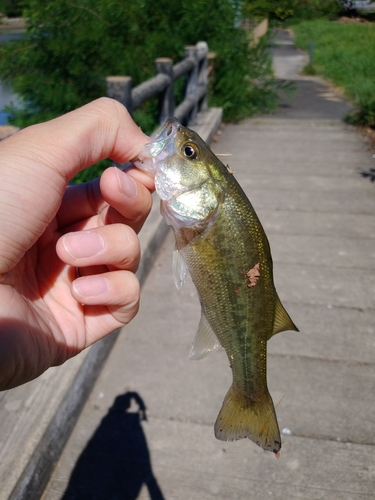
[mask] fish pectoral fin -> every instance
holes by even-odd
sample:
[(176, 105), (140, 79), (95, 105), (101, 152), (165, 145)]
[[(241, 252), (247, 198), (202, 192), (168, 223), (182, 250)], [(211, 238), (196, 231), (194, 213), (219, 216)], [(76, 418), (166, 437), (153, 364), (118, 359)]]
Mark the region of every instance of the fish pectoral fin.
[(176, 248), (173, 253), (173, 257), (172, 266), (173, 276), (175, 285), (178, 290), (182, 287), (186, 280), (188, 273), (188, 269), (185, 261), (180, 251)]
[(274, 335), (280, 332), (290, 330), (295, 331), (299, 331), (295, 325), (287, 312), (283, 306), (278, 296), (276, 296), (276, 302), (275, 313), (274, 324), (272, 332), (268, 339)]
[(221, 345), (218, 339), (208, 321), (203, 311), (202, 310), (198, 331), (195, 337), (190, 353), (189, 358), (192, 360), (197, 360), (201, 359), (205, 357), (209, 354), (221, 348)]

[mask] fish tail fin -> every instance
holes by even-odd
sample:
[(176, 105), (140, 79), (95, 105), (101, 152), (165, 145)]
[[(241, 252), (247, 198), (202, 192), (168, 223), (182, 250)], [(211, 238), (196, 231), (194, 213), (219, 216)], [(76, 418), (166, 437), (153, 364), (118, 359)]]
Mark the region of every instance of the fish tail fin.
[(245, 394), (238, 390), (232, 385), (225, 398), (221, 409), (215, 424), (215, 435), (217, 439), (225, 441), (232, 441), (244, 438), (249, 438), (265, 450), (274, 452), (277, 457), (281, 446), (281, 439), (274, 406), (271, 397), (268, 392), (260, 399), (256, 400), (252, 400)]

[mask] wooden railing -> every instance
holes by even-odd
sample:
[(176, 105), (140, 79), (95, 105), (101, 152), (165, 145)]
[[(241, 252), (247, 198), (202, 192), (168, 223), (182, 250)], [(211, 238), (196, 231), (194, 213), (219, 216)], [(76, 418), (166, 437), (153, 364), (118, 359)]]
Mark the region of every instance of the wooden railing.
[[(206, 42), (198, 42), (196, 46), (185, 46), (185, 58), (174, 65), (171, 58), (159, 58), (155, 60), (156, 76), (132, 88), (132, 78), (128, 76), (110, 76), (106, 77), (107, 89), (107, 96), (120, 101), (128, 110), (132, 114), (134, 110), (151, 97), (158, 96), (159, 102), (159, 113), (158, 120), (161, 125), (167, 118), (176, 117), (180, 122), (193, 124), (196, 120), (198, 111), (204, 111), (207, 107), (208, 75), (208, 47)], [(174, 83), (179, 77), (186, 77), (185, 96), (182, 102), (175, 106), (174, 93)]]

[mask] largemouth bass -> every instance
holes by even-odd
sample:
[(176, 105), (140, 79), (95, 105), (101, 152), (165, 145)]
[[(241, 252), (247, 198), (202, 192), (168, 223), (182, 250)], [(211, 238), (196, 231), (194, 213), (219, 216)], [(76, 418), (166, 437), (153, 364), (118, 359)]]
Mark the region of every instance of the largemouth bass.
[(234, 440), (248, 438), (264, 449), (278, 454), (281, 447), (281, 440), (273, 402), (267, 387), (266, 372), (266, 352), (267, 342), (274, 334), (286, 330), (298, 330), (279, 300), (273, 281), (272, 260), (268, 240), (253, 207), (233, 175), (196, 133), (182, 126), (175, 120), (168, 120), (155, 140), (144, 147), (139, 157), (134, 163), (137, 167), (155, 177), (156, 190), (161, 199), (161, 212), (166, 222), (172, 227), (176, 244), (173, 261), (174, 278), (178, 289), (183, 284), (188, 270), (197, 289), (202, 309), (198, 331), (190, 353), (190, 359), (201, 359), (221, 346), (225, 349), (233, 373), (233, 382), (226, 396), (215, 424), (215, 436), (221, 440)]

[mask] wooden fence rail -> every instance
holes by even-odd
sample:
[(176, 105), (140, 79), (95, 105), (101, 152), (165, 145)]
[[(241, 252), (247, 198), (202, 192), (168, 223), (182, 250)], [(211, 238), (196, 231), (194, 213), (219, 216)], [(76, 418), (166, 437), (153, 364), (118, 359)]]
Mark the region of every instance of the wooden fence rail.
[[(206, 42), (198, 42), (196, 46), (185, 46), (185, 56), (183, 60), (173, 65), (172, 58), (159, 58), (155, 60), (156, 76), (132, 88), (132, 78), (128, 76), (110, 76), (106, 77), (107, 89), (107, 96), (117, 100), (127, 107), (130, 114), (144, 102), (154, 96), (158, 96), (159, 102), (159, 124), (163, 123), (168, 117), (176, 117), (180, 122), (193, 124), (196, 120), (198, 111), (204, 111), (207, 107), (208, 77), (208, 47)], [(186, 77), (185, 95), (184, 100), (176, 107), (174, 96), (174, 83), (179, 77)]]

